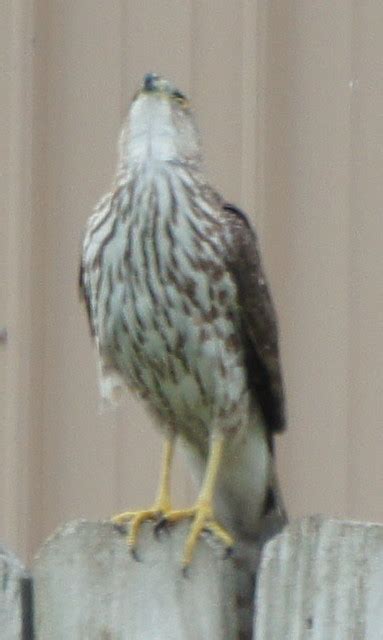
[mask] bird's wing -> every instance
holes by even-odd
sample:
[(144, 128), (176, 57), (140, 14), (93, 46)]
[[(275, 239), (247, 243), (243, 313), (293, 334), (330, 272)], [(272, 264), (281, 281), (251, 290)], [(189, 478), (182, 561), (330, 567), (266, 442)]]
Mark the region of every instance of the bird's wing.
[(90, 294), (87, 283), (87, 280), (85, 276), (85, 269), (83, 259), (82, 257), (80, 261), (79, 274), (79, 290), (80, 298), (84, 303), (86, 308), (89, 325), (92, 337), (96, 336), (95, 335), (95, 330), (92, 317), (92, 312), (90, 298)]
[(227, 232), (228, 252), (227, 265), (236, 283), (238, 292), (238, 304), (241, 311), (247, 356), (246, 361), (250, 386), (265, 418), (268, 429), (273, 432), (283, 431), (285, 424), (285, 408), (283, 383), (280, 362), (277, 319), (273, 303), (264, 274), (257, 237), (245, 214), (231, 204), (224, 204), (223, 209), (227, 218)]
[(97, 204), (93, 213), (88, 220), (83, 239), (79, 270), (79, 289), (80, 299), (85, 303), (91, 335), (95, 337), (96, 332), (93, 320), (91, 297), (89, 278), (86, 266), (86, 247), (89, 243), (93, 234), (103, 223), (110, 214), (113, 201), (113, 193), (106, 193)]

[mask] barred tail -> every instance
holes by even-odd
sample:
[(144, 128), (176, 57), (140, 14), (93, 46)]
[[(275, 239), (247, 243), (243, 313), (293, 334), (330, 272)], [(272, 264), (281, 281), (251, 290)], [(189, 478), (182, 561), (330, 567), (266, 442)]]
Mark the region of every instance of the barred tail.
[(269, 488), (266, 500), (265, 512), (260, 522), (260, 526), (253, 538), (241, 536), (237, 534), (234, 560), (237, 572), (237, 599), (239, 630), (238, 640), (251, 640), (253, 636), (254, 620), (256, 613), (254, 609), (254, 597), (257, 571), (259, 564), (262, 547), (268, 540), (281, 531), (287, 523), (287, 516), (278, 484), (275, 474), (273, 480)]

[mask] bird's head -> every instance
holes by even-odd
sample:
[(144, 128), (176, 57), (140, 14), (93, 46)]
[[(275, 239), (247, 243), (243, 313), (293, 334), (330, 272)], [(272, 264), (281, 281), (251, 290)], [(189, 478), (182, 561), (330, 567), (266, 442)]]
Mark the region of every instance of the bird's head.
[(200, 161), (200, 147), (198, 134), (188, 99), (169, 81), (153, 73), (149, 73), (144, 76), (142, 85), (134, 96), (130, 106), (127, 122), (122, 132), (120, 144), (120, 151), (124, 164), (133, 162), (138, 164), (154, 162), (184, 162), (197, 165)]

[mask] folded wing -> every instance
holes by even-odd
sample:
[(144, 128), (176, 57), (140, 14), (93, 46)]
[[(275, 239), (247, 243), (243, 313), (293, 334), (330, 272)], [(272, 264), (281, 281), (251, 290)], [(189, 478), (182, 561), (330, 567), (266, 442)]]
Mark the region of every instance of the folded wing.
[(277, 318), (263, 269), (257, 237), (245, 214), (232, 205), (226, 203), (223, 207), (226, 219), (228, 249), (227, 266), (236, 282), (238, 293), (238, 304), (241, 310), (243, 338), (245, 342), (247, 368), (249, 383), (255, 399), (262, 411), (268, 428), (272, 433), (284, 430), (286, 421), (283, 382), (280, 361)]

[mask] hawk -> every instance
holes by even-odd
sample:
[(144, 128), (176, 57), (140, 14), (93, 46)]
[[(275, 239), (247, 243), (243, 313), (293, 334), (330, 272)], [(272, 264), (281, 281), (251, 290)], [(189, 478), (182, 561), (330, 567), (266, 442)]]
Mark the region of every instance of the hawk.
[[(126, 387), (137, 392), (153, 413), (164, 438), (163, 463), (157, 498), (149, 509), (125, 512), (113, 518), (116, 524), (129, 524), (128, 545), (134, 551), (141, 522), (150, 519), (168, 523), (190, 518), (190, 529), (184, 548), (183, 565), (188, 566), (201, 532), (208, 532), (230, 550), (236, 540), (255, 537), (265, 516), (280, 504), (274, 471), (273, 436), (285, 428), (285, 405), (279, 353), (277, 320), (263, 268), (256, 234), (246, 215), (212, 188), (204, 175), (199, 138), (188, 99), (169, 81), (150, 72), (133, 99), (120, 137), (117, 173), (112, 190), (101, 201), (86, 225), (80, 269), (80, 290), (87, 309), (90, 327), (99, 357), (101, 390), (107, 398)], [(194, 507), (173, 511), (170, 496), (170, 471), (176, 439), (186, 447), (201, 477), (200, 491)]]

